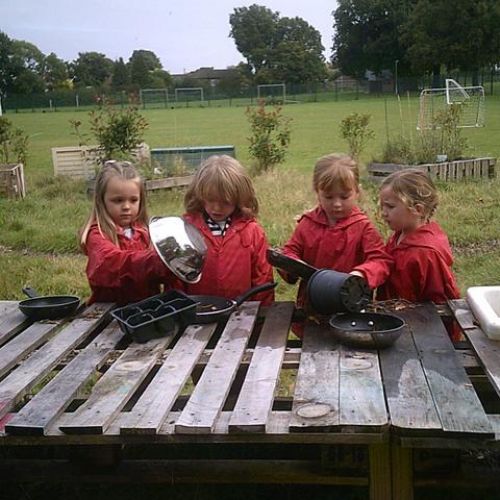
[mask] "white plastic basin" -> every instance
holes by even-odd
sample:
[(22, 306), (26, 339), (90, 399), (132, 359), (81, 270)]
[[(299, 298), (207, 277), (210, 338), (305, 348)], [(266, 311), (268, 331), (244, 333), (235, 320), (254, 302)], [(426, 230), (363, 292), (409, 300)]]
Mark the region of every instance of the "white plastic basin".
[(496, 340), (500, 340), (500, 286), (480, 286), (476, 287), (472, 287), (467, 290), (467, 300), (474, 315), (484, 333), (490, 338)]

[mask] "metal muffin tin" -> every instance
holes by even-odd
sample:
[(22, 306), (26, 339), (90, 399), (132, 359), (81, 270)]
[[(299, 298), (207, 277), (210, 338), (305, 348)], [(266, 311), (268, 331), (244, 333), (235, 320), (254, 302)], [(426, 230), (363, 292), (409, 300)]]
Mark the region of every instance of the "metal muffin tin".
[(170, 290), (165, 292), (111, 311), (111, 315), (117, 320), (122, 331), (131, 337), (135, 342), (143, 343), (154, 338), (162, 337), (176, 332), (180, 326), (184, 326), (194, 321), (196, 317), (196, 307), (197, 303), (184, 293), (176, 290)]

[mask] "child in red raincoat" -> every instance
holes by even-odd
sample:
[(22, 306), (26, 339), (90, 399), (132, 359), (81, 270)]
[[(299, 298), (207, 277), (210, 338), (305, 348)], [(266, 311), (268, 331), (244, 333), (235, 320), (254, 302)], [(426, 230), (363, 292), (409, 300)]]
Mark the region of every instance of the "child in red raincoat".
[[(452, 269), (453, 260), (452, 253), (447, 236), (438, 224), (430, 220), (438, 205), (437, 190), (427, 174), (417, 169), (405, 169), (393, 173), (384, 180), (380, 188), (380, 204), (384, 220), (394, 232), (386, 243), (386, 250), (394, 258), (395, 266), (389, 278), (379, 291), (378, 298), (383, 299), (401, 298), (414, 302), (432, 301), (437, 304), (445, 303), (449, 299), (459, 298), (460, 294)], [(460, 336), (458, 328), (448, 328), (452, 340), (458, 340)]]
[(93, 207), (87, 222), (81, 231), (80, 244), (88, 258), (86, 272), (92, 294), (87, 303), (102, 302), (114, 302), (120, 305), (141, 300), (161, 292), (161, 284), (167, 287), (177, 281), (174, 276), (163, 263), (150, 243), (144, 185), (137, 171), (130, 162), (109, 160), (105, 164), (96, 177)]
[[(203, 235), (208, 248), (200, 281), (194, 284), (182, 284), (186, 293), (213, 295), (233, 299), (252, 287), (273, 281), (273, 270), (266, 258), (268, 243), (264, 230), (257, 221), (258, 203), (251, 180), (242, 165), (235, 159), (226, 155), (209, 157), (198, 170), (185, 195), (185, 220), (197, 227)], [(274, 299), (274, 289), (254, 294), (251, 298), (268, 306)]]
[[(330, 154), (319, 159), (315, 165), (313, 177), (313, 186), (318, 198), (318, 205), (301, 216), (293, 234), (282, 250), (285, 255), (300, 259), (315, 267), (329, 269), (363, 277), (370, 288), (374, 289), (383, 283), (389, 275), (393, 259), (385, 252), (382, 237), (369, 219), (356, 205), (360, 195), (359, 180), (359, 172), (357, 164), (350, 156), (338, 154)], [(302, 280), (300, 284), (297, 299), (297, 309), (307, 308), (306, 285)], [(293, 330), (300, 338), (302, 335), (302, 325), (294, 324)], [(280, 272), (286, 281), (293, 282), (294, 278), (286, 273)]]

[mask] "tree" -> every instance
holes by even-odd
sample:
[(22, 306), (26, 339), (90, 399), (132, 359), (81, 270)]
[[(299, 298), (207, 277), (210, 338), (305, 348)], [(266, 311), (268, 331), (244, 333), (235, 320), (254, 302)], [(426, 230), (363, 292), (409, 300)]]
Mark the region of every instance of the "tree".
[(48, 90), (65, 87), (64, 86), (68, 78), (68, 72), (66, 63), (57, 57), (55, 53), (51, 53), (44, 59), (42, 74)]
[(113, 62), (104, 55), (105, 54), (94, 52), (87, 52), (83, 53), (79, 53), (77, 59), (72, 63), (72, 68), (77, 86), (88, 86), (101, 87), (112, 74)]
[(10, 84), (7, 89), (9, 92), (26, 94), (43, 92), (45, 88), (45, 84), (42, 77), (42, 72), (45, 56), (36, 46), (28, 42), (20, 40), (12, 40), (9, 56), (9, 66), (11, 74)]
[(12, 72), (10, 60), (10, 56), (11, 52), (12, 42), (8, 36), (4, 33), (0, 31), (0, 96), (4, 96), (7, 90), (10, 86), (12, 81)]
[(409, 70), (409, 65), (405, 58), (405, 52), (400, 42), (399, 33), (399, 27), (407, 17), (413, 0), (338, 0), (338, 6), (334, 13), (334, 27), (335, 31), (332, 55), (332, 63), (340, 68), (343, 73), (359, 77), (364, 75), (366, 70), (371, 70), (377, 73), (384, 69), (393, 69), (395, 60), (398, 60), (398, 68), (401, 74), (407, 74)]
[(230, 17), (231, 30), (230, 35), (235, 41), (236, 47), (245, 58), (256, 82), (284, 81), (289, 82), (297, 82), (318, 81), (324, 79), (326, 74), (320, 33), (301, 18), (280, 18), (279, 13), (255, 4), (248, 7), (235, 8)]
[(477, 73), (479, 68), (497, 63), (500, 44), (500, 34), (498, 28), (500, 21), (500, 7), (497, 0), (479, 0), (472, 2), (465, 0), (417, 0), (407, 20), (402, 27), (402, 40), (407, 49), (407, 57), (415, 71), (421, 72), (432, 71), (435, 75), (439, 75), (442, 64), (449, 71), (454, 69), (469, 70)]
[[(140, 88), (152, 88), (154, 84), (155, 86), (165, 87), (166, 83), (161, 84), (163, 77), (169, 76), (167, 72), (159, 74), (157, 72), (162, 71), (162, 65), (158, 57), (152, 51), (146, 50), (135, 50), (129, 60), (130, 73), (131, 77), (131, 83)], [(160, 76), (158, 80), (158, 75)]]
[(116, 90), (123, 90), (129, 85), (130, 81), (130, 75), (128, 67), (121, 57), (113, 63), (112, 83), (112, 87)]

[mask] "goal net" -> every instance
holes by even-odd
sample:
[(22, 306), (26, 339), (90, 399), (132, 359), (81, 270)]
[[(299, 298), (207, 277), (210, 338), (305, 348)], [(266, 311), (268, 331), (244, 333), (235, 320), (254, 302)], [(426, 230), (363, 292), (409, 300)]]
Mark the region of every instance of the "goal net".
[(284, 104), (286, 101), (286, 85), (283, 83), (278, 83), (274, 84), (261, 84), (257, 86), (257, 100), (264, 100), (266, 104)]
[(183, 88), (175, 88), (175, 101), (179, 103), (180, 102), (198, 102), (202, 103), (204, 100), (204, 92), (202, 87), (187, 87)]
[(423, 89), (420, 95), (419, 113), (417, 129), (428, 129), (436, 127), (436, 117), (446, 111), (452, 106), (456, 106), (460, 109), (458, 128), (475, 127), (480, 127), (484, 126), (485, 119), (484, 88), (480, 86), (461, 87), (454, 79), (446, 79), (446, 86), (442, 88)]
[(168, 89), (165, 88), (161, 89), (140, 89), (140, 101), (143, 108), (167, 107), (169, 102), (168, 93)]

